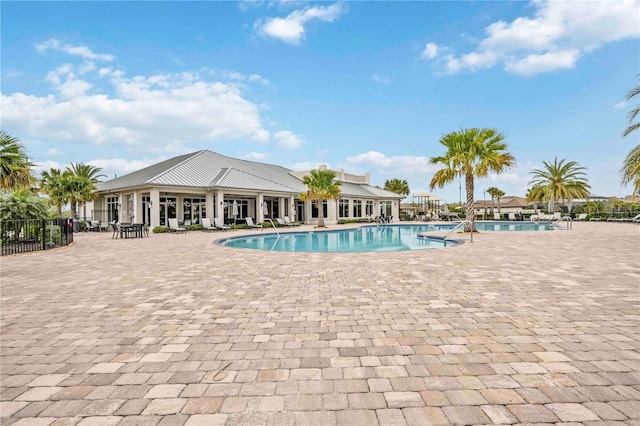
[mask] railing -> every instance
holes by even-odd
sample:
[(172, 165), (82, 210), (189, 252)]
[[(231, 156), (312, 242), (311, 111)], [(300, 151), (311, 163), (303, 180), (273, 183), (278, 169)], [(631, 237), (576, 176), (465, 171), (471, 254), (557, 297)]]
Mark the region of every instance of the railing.
[(446, 240), (447, 236), (462, 226), (467, 223), (471, 225), (470, 230), (470, 241), (473, 242), (474, 223), (468, 220), (463, 220), (453, 228), (447, 232), (443, 238), (443, 242), (445, 247), (446, 247)]
[(65, 218), (61, 219), (8, 220), (6, 221), (0, 221), (0, 252), (1, 256), (45, 250), (56, 247), (69, 245), (73, 240), (73, 229), (71, 219)]
[[(270, 222), (275, 231), (278, 236), (279, 239), (280, 235), (278, 230), (272, 219), (268, 218), (264, 219), (263, 222), (267, 222), (266, 221)], [(261, 228), (264, 229), (264, 226)]]
[(572, 218), (569, 216), (563, 216), (560, 218), (552, 221), (551, 223), (551, 227), (558, 229), (560, 229), (560, 223), (564, 221), (565, 222), (567, 222), (566, 229), (572, 229)]

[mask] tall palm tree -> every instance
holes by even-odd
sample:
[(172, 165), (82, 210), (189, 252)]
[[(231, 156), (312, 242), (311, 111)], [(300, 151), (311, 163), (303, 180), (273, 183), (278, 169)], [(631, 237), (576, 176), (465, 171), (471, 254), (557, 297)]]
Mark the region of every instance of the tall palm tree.
[[(632, 195), (640, 195), (640, 145), (636, 145), (628, 154), (624, 161), (622, 171), (622, 185), (633, 184), (633, 190)], [(628, 117), (629, 121), (629, 125), (623, 134), (623, 137), (640, 128), (640, 122), (633, 123), (633, 121), (640, 113), (640, 105), (636, 105), (636, 107), (630, 112)], [(630, 100), (636, 96), (640, 95), (640, 85), (627, 93), (626, 99)]]
[(496, 190), (495, 195), (497, 199), (498, 214), (500, 215), (501, 213), (501, 207), (500, 200), (505, 194), (505, 192), (499, 189)]
[(543, 162), (544, 168), (532, 170), (533, 180), (528, 184), (532, 185), (529, 195), (528, 201), (537, 200), (547, 201), (549, 204), (549, 211), (552, 212), (557, 201), (562, 200), (568, 200), (570, 212), (571, 208), (571, 201), (575, 198), (587, 198), (590, 194), (590, 186), (586, 177), (585, 168), (580, 166), (577, 162), (571, 161), (567, 162), (563, 159), (559, 161), (556, 157), (553, 163), (547, 162)]
[(409, 195), (410, 192), (408, 182), (405, 180), (401, 180), (397, 178), (385, 181), (384, 189), (389, 191), (403, 195)]
[(102, 169), (97, 167), (81, 163), (71, 163), (71, 166), (67, 168), (63, 174), (65, 191), (67, 195), (68, 199), (71, 204), (71, 213), (72, 217), (76, 217), (78, 203), (91, 201), (95, 196), (96, 185), (100, 182), (98, 178), (107, 176), (100, 173)]
[(491, 197), (491, 214), (493, 217), (494, 213), (494, 200), (497, 196), (497, 192), (500, 191), (497, 187), (488, 187), (486, 191)]
[(62, 206), (66, 204), (69, 200), (65, 188), (65, 179), (61, 170), (52, 167), (49, 171), (44, 171), (41, 173), (40, 184), (40, 190), (49, 196), (51, 202), (56, 208), (58, 217), (62, 216)]
[(315, 202), (318, 212), (318, 223), (317, 227), (321, 228), (325, 227), (324, 223), (323, 202), (330, 199), (339, 199), (341, 192), (340, 187), (341, 181), (335, 181), (336, 173), (330, 170), (312, 170), (310, 174), (303, 177), (302, 183), (307, 186), (308, 190), (300, 194), (300, 199), (304, 201), (311, 201)]
[(3, 130), (0, 130), (0, 189), (28, 189), (35, 180), (30, 169), (35, 165), (29, 159), (22, 144), (18, 138)]
[(622, 171), (622, 185), (630, 184), (633, 186), (632, 195), (640, 195), (640, 145), (638, 145), (630, 151), (624, 161)]
[(475, 230), (474, 187), (474, 179), (485, 177), (491, 172), (498, 174), (515, 165), (515, 159), (512, 154), (506, 151), (507, 145), (503, 142), (504, 138), (503, 134), (494, 129), (485, 129), (472, 128), (464, 129), (444, 135), (439, 142), (447, 148), (446, 153), (442, 156), (430, 158), (430, 164), (442, 166), (440, 170), (435, 173), (430, 184), (431, 191), (436, 187), (441, 188), (450, 183), (460, 176), (464, 176), (466, 193), (466, 217), (471, 224), (465, 223), (465, 231)]
[[(629, 112), (628, 119), (630, 124), (629, 125), (623, 134), (623, 137), (625, 137), (632, 132), (640, 128), (640, 122), (633, 123), (633, 121), (640, 113), (640, 105), (638, 105)], [(628, 92), (626, 96), (626, 100), (630, 100), (636, 96), (640, 95), (640, 86), (638, 86)], [(638, 76), (640, 80), (640, 73)]]

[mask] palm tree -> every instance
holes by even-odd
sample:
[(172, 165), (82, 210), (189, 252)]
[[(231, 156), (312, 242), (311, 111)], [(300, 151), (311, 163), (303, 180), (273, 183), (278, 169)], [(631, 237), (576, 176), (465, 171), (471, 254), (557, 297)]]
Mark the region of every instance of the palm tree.
[(632, 191), (632, 195), (640, 195), (640, 145), (638, 145), (630, 151), (624, 161), (622, 171), (622, 185), (632, 184), (633, 187)]
[(107, 176), (103, 174), (100, 174), (101, 168), (81, 163), (71, 163), (71, 167), (67, 167), (63, 175), (64, 188), (69, 201), (71, 204), (71, 215), (75, 218), (77, 214), (77, 206), (79, 202), (87, 202), (92, 200), (95, 196), (96, 185), (100, 182), (98, 178)]
[(499, 189), (496, 189), (498, 190), (494, 193), (497, 199), (498, 213), (500, 216), (501, 212), (501, 207), (500, 200), (505, 194), (505, 192)]
[[(622, 173), (622, 185), (632, 184), (633, 188), (632, 195), (640, 195), (640, 145), (636, 145), (628, 154), (623, 164)], [(640, 122), (633, 123), (633, 121), (640, 113), (640, 105), (637, 105), (629, 114), (628, 118), (630, 124), (622, 135), (625, 137), (634, 131), (640, 128)], [(628, 92), (626, 99), (629, 100), (640, 94), (640, 85)]]
[(536, 200), (540, 200), (549, 202), (549, 212), (554, 211), (555, 203), (559, 200), (568, 200), (570, 213), (571, 207), (571, 201), (575, 198), (587, 198), (590, 194), (590, 186), (586, 177), (585, 168), (580, 166), (577, 162), (571, 161), (565, 163), (565, 159), (558, 161), (556, 157), (553, 163), (543, 161), (544, 169), (536, 169), (530, 173), (534, 176), (531, 182), (532, 186), (528, 196), (528, 201)]
[[(623, 137), (625, 137), (632, 132), (640, 128), (640, 122), (633, 123), (633, 121), (640, 113), (640, 105), (638, 105), (633, 109), (631, 110), (628, 116), (629, 125), (623, 134)], [(626, 100), (630, 100), (636, 96), (640, 94), (640, 85), (628, 92), (626, 96)], [(638, 76), (640, 80), (640, 73)]]
[(35, 180), (30, 169), (35, 165), (29, 159), (23, 147), (18, 138), (13, 136), (4, 130), (0, 130), (0, 189), (28, 189)]
[(410, 192), (408, 183), (406, 180), (402, 180), (396, 178), (385, 181), (384, 189), (389, 191), (403, 195), (409, 195)]
[(47, 202), (45, 199), (37, 196), (27, 189), (21, 189), (14, 192), (6, 192), (0, 194), (0, 220), (6, 221), (13, 220), (42, 219), (48, 217), (49, 210)]
[(52, 167), (49, 171), (44, 171), (41, 173), (40, 186), (41, 191), (48, 195), (52, 203), (56, 208), (58, 217), (62, 216), (62, 206), (66, 204), (69, 200), (65, 190), (65, 179), (61, 170)]
[(486, 191), (491, 197), (491, 214), (493, 217), (494, 213), (494, 200), (497, 196), (497, 192), (500, 191), (498, 188), (494, 187), (488, 187)]
[(312, 170), (310, 174), (303, 177), (302, 183), (307, 186), (308, 190), (300, 194), (300, 199), (304, 201), (315, 201), (318, 212), (318, 223), (317, 227), (321, 228), (325, 227), (324, 223), (323, 202), (330, 199), (339, 199), (341, 192), (339, 186), (341, 185), (341, 181), (334, 181), (336, 173), (330, 170)]
[(465, 231), (475, 230), (474, 187), (474, 179), (485, 177), (491, 172), (498, 174), (515, 165), (515, 159), (512, 154), (506, 151), (507, 145), (503, 142), (504, 138), (503, 134), (494, 129), (486, 129), (470, 128), (447, 134), (438, 141), (448, 149), (444, 156), (430, 158), (430, 164), (443, 167), (435, 173), (430, 184), (431, 191), (436, 187), (441, 188), (450, 183), (460, 176), (464, 176), (466, 193), (466, 217), (471, 224), (465, 223)]

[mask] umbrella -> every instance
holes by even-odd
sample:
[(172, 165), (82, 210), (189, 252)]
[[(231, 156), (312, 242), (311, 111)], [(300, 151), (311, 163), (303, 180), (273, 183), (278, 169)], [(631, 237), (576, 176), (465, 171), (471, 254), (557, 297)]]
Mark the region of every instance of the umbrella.
[(263, 202), (262, 204), (263, 210), (263, 214), (265, 217), (269, 215), (268, 205), (267, 202)]
[(296, 210), (295, 206), (292, 206), (291, 213), (294, 218), (296, 215)]
[(133, 197), (131, 194), (128, 198), (128, 214), (130, 221), (133, 221), (134, 216), (135, 218), (134, 209), (134, 202)]
[(233, 209), (233, 223), (236, 223), (236, 216), (238, 216), (238, 204), (236, 200), (233, 200), (233, 204), (231, 206)]

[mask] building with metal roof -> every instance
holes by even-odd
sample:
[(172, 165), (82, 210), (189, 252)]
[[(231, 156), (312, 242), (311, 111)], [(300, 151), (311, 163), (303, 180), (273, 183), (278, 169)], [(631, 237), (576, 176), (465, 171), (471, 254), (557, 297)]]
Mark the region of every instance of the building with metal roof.
[[(247, 216), (257, 222), (288, 216), (293, 220), (305, 223), (316, 223), (318, 215), (315, 203), (302, 201), (299, 196), (308, 190), (301, 180), (311, 171), (296, 172), (281, 166), (228, 157), (208, 150), (202, 150), (192, 153), (178, 156), (99, 184), (95, 200), (87, 205), (93, 220), (144, 223), (152, 227), (167, 226), (168, 219), (175, 218), (186, 225), (201, 223), (202, 218), (224, 218), (226, 223), (244, 223)], [(324, 201), (323, 212), (326, 223), (334, 223), (341, 219), (353, 219), (379, 215), (399, 217), (399, 202), (404, 196), (370, 185), (370, 174), (359, 175), (335, 171), (337, 180), (341, 181), (341, 199)]]

